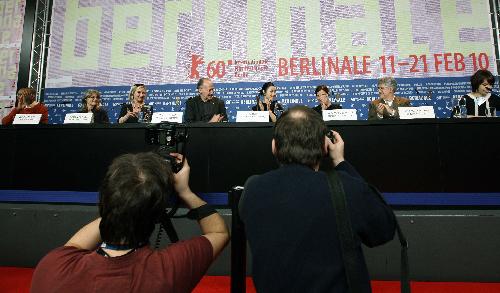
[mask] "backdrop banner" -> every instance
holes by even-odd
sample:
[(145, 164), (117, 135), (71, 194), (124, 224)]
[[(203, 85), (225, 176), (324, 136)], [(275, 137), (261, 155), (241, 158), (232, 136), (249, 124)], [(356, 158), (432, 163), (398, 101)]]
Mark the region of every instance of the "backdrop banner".
[(7, 115), (11, 110), (14, 105), (16, 97), (17, 80), (19, 69), (19, 64), (25, 9), (25, 0), (1, 0), (0, 3), (0, 119)]
[(103, 102), (111, 113), (112, 120), (116, 121), (116, 108), (125, 101), (130, 84), (141, 83), (148, 85), (147, 103), (153, 104), (156, 111), (183, 111), (185, 99), (196, 94), (194, 85), (200, 77), (209, 77), (216, 83), (217, 95), (226, 101), (230, 121), (234, 121), (237, 109), (248, 110), (255, 102), (255, 97), (263, 82), (274, 81), (278, 87), (278, 99), (286, 106), (297, 104), (315, 105), (314, 87), (319, 84), (327, 84), (344, 108), (357, 109), (359, 119), (366, 119), (367, 103), (377, 97), (376, 80), (383, 76), (394, 76), (398, 82), (397, 95), (409, 97), (414, 105), (434, 105), (438, 118), (447, 116), (446, 101), (455, 96), (470, 92), (468, 77), (479, 69), (487, 69), (497, 74), (495, 59), (489, 1), (479, 0), (444, 1), (430, 0), (423, 3), (416, 0), (342, 1), (274, 0), (268, 1), (246, 0), (195, 1), (125, 0), (54, 0), (46, 82), (45, 101), (51, 108), (50, 123), (60, 123), (63, 114), (77, 109), (81, 103), (82, 91), (89, 88), (97, 88), (103, 92)]

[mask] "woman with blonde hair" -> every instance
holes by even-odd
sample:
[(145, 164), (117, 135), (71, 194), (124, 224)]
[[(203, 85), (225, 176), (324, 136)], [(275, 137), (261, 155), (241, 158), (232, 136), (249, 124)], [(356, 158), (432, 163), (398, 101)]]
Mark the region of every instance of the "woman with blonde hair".
[(119, 116), (118, 123), (128, 123), (147, 122), (151, 121), (153, 111), (152, 106), (145, 104), (145, 100), (147, 93), (146, 88), (144, 84), (134, 84), (131, 88), (129, 95), (129, 103), (124, 103), (121, 108)]

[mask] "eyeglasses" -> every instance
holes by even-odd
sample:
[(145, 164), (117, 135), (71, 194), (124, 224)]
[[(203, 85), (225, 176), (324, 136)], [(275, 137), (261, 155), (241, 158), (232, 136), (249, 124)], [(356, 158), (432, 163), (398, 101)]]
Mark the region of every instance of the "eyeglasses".
[(136, 83), (138, 84), (134, 84), (134, 87), (144, 87), (145, 85), (141, 83)]

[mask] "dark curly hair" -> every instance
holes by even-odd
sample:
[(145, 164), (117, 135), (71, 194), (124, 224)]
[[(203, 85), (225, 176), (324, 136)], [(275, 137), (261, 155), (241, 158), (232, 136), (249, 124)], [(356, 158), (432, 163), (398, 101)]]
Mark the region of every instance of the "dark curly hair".
[(103, 241), (114, 244), (124, 244), (134, 247), (147, 243), (156, 223), (166, 207), (168, 199), (173, 189), (173, 174), (170, 167), (162, 157), (157, 154), (151, 152), (147, 153), (129, 154), (122, 155), (114, 159), (107, 172), (100, 189), (99, 212), (102, 218), (99, 228)]

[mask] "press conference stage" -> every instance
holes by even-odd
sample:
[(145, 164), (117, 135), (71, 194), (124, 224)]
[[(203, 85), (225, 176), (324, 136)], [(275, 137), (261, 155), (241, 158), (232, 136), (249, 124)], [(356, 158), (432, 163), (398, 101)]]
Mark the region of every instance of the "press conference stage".
[[(349, 121), (327, 122), (328, 126), (341, 134), (346, 143), (346, 157), (368, 181), (380, 189), (389, 203), (393, 206), (410, 243), (410, 271), (412, 280), (496, 282), (500, 281), (498, 244), (500, 240), (500, 191), (497, 168), (500, 164), (500, 118), (480, 118), (476, 119), (437, 119), (382, 121)], [(97, 215), (96, 203), (98, 186), (112, 158), (124, 153), (154, 150), (159, 147), (148, 143), (149, 134), (159, 126), (151, 124), (119, 125), (76, 125), (0, 126), (1, 150), (3, 166), (0, 170), (0, 226), (3, 238), (0, 242), (0, 266), (34, 266), (47, 251), (63, 243), (77, 228)], [(242, 185), (250, 175), (262, 173), (278, 166), (271, 152), (273, 123), (224, 123), (215, 125), (207, 124), (193, 124), (177, 127), (188, 130), (186, 153), (192, 168), (191, 183), (193, 190), (218, 206), (226, 221), (230, 224), (231, 214), (227, 204), (227, 192), (232, 186)], [(379, 248), (366, 250), (366, 256), (372, 279), (393, 280), (399, 277), (399, 243), (393, 241)], [(212, 266), (209, 273), (216, 275), (228, 275), (230, 247)], [(185, 220), (175, 220), (174, 224), (178, 230), (181, 238), (196, 234), (197, 226)], [(26, 253), (12, 255), (21, 246)]]

